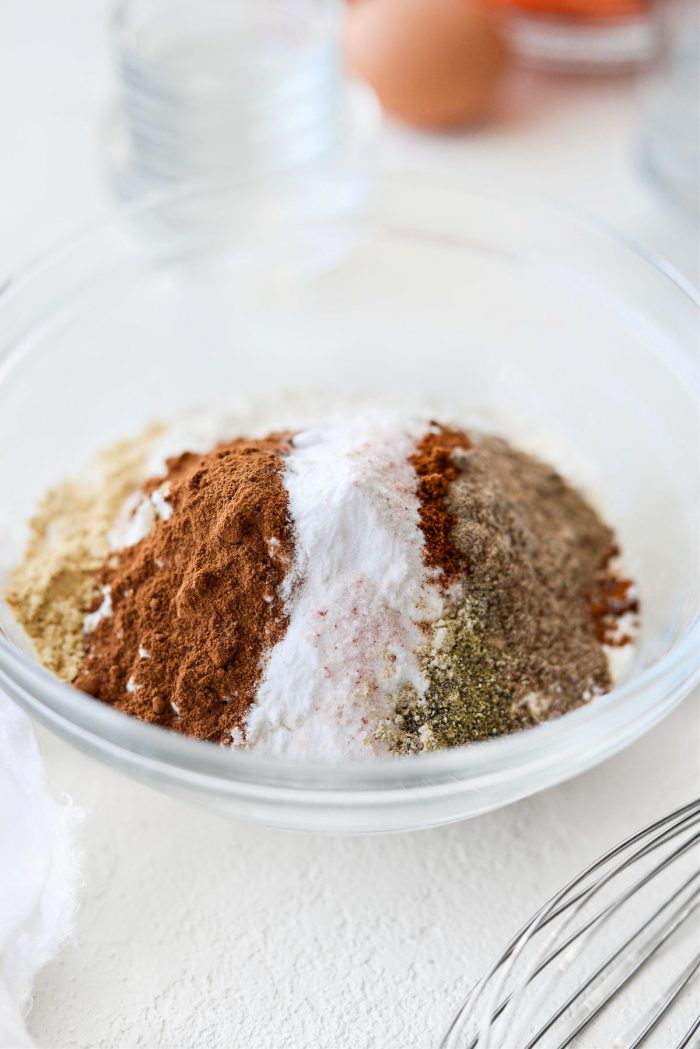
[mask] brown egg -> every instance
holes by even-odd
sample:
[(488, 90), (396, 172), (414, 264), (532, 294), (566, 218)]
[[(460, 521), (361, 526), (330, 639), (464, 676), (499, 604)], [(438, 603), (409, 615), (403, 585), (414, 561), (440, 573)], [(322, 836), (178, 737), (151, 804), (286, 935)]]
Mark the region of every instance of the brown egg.
[(504, 63), (505, 51), (499, 36), (486, 12), (473, 0), (355, 0), (347, 6), (344, 40), (345, 63), (350, 73), (368, 81), (374, 88), (386, 112), (403, 121), (423, 128), (443, 128), (464, 125), (482, 119), (490, 109)]

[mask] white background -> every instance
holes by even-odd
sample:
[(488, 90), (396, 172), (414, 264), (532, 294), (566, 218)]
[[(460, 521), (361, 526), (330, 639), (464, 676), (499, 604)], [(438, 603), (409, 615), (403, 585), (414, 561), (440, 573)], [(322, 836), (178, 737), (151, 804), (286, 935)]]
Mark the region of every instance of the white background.
[[(237, 825), (183, 807), (103, 768), (42, 732), (40, 737), (53, 787), (70, 794), (88, 813), (84, 829), (85, 883), (76, 938), (38, 980), (30, 1030), (41, 1047), (136, 1046), (355, 1049), (423, 1049), (434, 1043), (460, 997), (506, 939), (548, 895), (614, 841), (698, 792), (698, 702), (690, 699), (665, 722), (626, 752), (566, 785), (472, 822), (423, 833), (371, 839), (339, 839), (294, 835)], [(114, 91), (107, 35), (107, 5), (101, 0), (4, 0), (0, 18), (0, 277), (111, 205), (100, 149), (100, 131)], [(533, 188), (591, 212), (668, 256), (693, 278), (696, 250), (692, 227), (663, 204), (637, 173), (635, 152), (642, 119), (637, 86), (625, 79), (596, 83), (524, 79), (514, 82), (499, 124), (477, 134), (439, 138), (388, 128), (381, 161), (386, 167)]]

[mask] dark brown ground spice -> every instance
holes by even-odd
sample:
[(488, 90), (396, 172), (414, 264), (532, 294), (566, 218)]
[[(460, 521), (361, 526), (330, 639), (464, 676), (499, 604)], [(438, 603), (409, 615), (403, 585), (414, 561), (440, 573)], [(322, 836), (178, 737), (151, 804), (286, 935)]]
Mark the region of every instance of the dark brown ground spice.
[(417, 443), (415, 452), (410, 459), (418, 478), (417, 492), (419, 500), (419, 525), (424, 537), (424, 561), (429, 568), (442, 570), (441, 583), (446, 587), (463, 573), (466, 566), (464, 554), (456, 546), (452, 540), (452, 533), (455, 523), (454, 515), (448, 511), (446, 503), (449, 486), (459, 472), (453, 457), (455, 449), (469, 449), (472, 443), (466, 433), (461, 430), (445, 427), (434, 423), (432, 428)]
[[(265, 654), (283, 637), (287, 624), (279, 589), (293, 558), (293, 535), (282, 477), (289, 436), (283, 433), (260, 440), (237, 440), (221, 445), (205, 455), (186, 453), (168, 462), (169, 501), (174, 512), (140, 542), (106, 559), (97, 583), (111, 588), (113, 615), (100, 621), (87, 637), (84, 660), (75, 681), (76, 686), (130, 714), (200, 738), (230, 743), (233, 728), (240, 728), (261, 676)], [(149, 493), (162, 482), (162, 478), (143, 487)]]
[[(432, 635), (418, 659), (428, 686), (421, 697), (409, 687), (397, 703), (394, 748), (402, 752), (457, 745), (508, 732), (561, 714), (610, 689), (611, 677), (603, 644), (624, 644), (631, 639), (618, 637), (619, 617), (639, 609), (631, 582), (616, 576), (611, 563), (617, 551), (612, 532), (583, 497), (549, 466), (495, 438), (485, 438), (470, 446), (457, 445), (435, 457), (429, 488), (419, 488), (419, 497), (428, 497), (430, 515), (424, 532), (428, 564), (444, 563), (454, 580), (458, 565), (469, 567), (461, 576), (461, 592), (433, 628)], [(445, 488), (432, 478), (438, 471), (448, 479)], [(444, 533), (444, 519), (450, 522), (450, 532)]]

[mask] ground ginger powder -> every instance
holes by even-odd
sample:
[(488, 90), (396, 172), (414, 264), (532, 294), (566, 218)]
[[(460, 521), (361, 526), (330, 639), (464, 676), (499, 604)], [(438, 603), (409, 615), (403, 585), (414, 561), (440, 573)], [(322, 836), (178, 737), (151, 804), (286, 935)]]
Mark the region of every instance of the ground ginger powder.
[(151, 425), (140, 437), (120, 442), (96, 457), (87, 472), (79, 479), (62, 483), (46, 494), (30, 524), (30, 536), (23, 560), (11, 576), (6, 600), (32, 641), (40, 661), (61, 679), (71, 683), (80, 669), (84, 648), (83, 618), (95, 596), (97, 572), (109, 551), (109, 533), (125, 501), (144, 480), (147, 459), (153, 441), (163, 430), (159, 425)]

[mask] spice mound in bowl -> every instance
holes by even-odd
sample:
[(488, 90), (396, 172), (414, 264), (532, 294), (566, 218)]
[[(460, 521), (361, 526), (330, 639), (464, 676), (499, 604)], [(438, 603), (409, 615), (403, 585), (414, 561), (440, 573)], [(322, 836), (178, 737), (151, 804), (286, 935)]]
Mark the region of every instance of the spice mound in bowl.
[(158, 426), (99, 455), (85, 474), (48, 492), (34, 519), (24, 560), (13, 573), (6, 598), (44, 665), (77, 688), (125, 713), (185, 734), (265, 754), (329, 759), (428, 751), (482, 740), (561, 715), (610, 690), (633, 648), (639, 615), (635, 586), (620, 573), (617, 538), (588, 501), (553, 468), (497, 437), (388, 410), (355, 410), (295, 428), (233, 438), (222, 423), (190, 439)]

